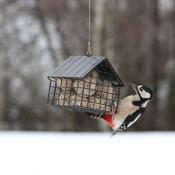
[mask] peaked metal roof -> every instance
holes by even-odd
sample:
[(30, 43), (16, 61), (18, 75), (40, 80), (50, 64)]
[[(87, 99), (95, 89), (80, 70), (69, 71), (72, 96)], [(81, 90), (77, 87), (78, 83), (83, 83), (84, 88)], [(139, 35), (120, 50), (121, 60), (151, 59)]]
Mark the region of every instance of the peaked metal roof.
[(110, 66), (111, 70), (115, 76), (116, 80), (119, 81), (120, 85), (123, 86), (123, 82), (120, 79), (118, 75), (106, 57), (96, 56), (89, 56), (91, 57), (85, 56), (71, 56), (67, 59), (61, 64), (53, 71), (48, 75), (48, 78), (82, 78), (84, 77), (90, 72), (97, 66), (104, 61), (107, 61), (107, 64)]
[(70, 78), (68, 77), (75, 78), (83, 78), (85, 76), (101, 62), (105, 59), (105, 57), (95, 56), (87, 57), (89, 56), (71, 56), (67, 59), (52, 72), (48, 75), (48, 77), (57, 78), (61, 77), (64, 78)]

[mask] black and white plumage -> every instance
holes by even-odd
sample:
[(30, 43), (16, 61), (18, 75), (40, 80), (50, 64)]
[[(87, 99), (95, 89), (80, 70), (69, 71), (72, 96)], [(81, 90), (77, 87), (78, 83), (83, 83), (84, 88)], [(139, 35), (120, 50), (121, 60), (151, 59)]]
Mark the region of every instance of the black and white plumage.
[(112, 127), (113, 131), (113, 135), (117, 133), (115, 132), (120, 132), (125, 130), (128, 128), (133, 124), (139, 119), (141, 115), (144, 111), (147, 106), (148, 102), (149, 102), (153, 95), (153, 93), (151, 89), (146, 86), (141, 85), (137, 86), (132, 84), (132, 86), (136, 93), (135, 95), (131, 95), (126, 97), (120, 101), (118, 107), (115, 112), (116, 105), (115, 107), (114, 105), (114, 115), (112, 120), (109, 120), (105, 115), (101, 117), (108, 122), (108, 124)]

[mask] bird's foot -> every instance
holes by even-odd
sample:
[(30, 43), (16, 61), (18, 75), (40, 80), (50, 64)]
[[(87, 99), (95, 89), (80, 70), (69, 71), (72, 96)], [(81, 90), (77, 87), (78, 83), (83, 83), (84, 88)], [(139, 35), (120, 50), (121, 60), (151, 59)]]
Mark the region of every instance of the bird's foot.
[(102, 116), (99, 114), (93, 113), (91, 116), (92, 119), (98, 119)]

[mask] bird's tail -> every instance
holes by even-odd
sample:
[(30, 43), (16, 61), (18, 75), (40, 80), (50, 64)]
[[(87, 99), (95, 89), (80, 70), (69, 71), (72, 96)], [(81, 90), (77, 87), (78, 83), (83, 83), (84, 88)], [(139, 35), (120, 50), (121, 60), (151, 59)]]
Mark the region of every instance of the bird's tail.
[(111, 133), (111, 137), (115, 136), (117, 134), (118, 130), (113, 130), (112, 135)]

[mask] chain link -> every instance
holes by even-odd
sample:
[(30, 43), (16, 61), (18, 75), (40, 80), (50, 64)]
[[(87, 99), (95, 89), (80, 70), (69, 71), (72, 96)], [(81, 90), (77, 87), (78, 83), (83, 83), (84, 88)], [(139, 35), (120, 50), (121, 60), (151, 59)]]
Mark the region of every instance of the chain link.
[(91, 56), (92, 52), (91, 51), (91, 0), (89, 0), (89, 38), (88, 45), (87, 56)]

